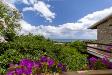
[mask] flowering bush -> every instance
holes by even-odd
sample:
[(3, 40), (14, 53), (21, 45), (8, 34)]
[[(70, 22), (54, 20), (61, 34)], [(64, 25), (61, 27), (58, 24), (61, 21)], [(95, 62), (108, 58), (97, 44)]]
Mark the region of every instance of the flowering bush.
[(47, 56), (43, 56), (37, 61), (36, 61), (28, 59), (22, 59), (19, 64), (15, 64), (14, 66), (14, 64), (10, 64), (10, 66), (8, 70), (7, 75), (41, 75), (42, 73), (46, 73), (44, 74), (49, 73), (58, 72), (62, 72), (66, 71), (66, 66), (59, 62), (57, 62), (53, 59)]
[(91, 57), (89, 60), (89, 68), (92, 69), (96, 69), (94, 70), (101, 69), (112, 69), (112, 62), (111, 62), (105, 57), (101, 59), (99, 58)]
[[(111, 56), (111, 53), (106, 53), (105, 51), (105, 55), (102, 59), (93, 57), (92, 56), (89, 60), (89, 68), (92, 69), (112, 69), (112, 62), (109, 61), (108, 58), (109, 57)], [(112, 46), (108, 46), (107, 45), (106, 50), (112, 52)]]
[(71, 71), (80, 70), (85, 70), (86, 66), (84, 65), (87, 65), (88, 61), (87, 60), (87, 55), (85, 54), (81, 54), (75, 47), (65, 46), (63, 43), (62, 45), (60, 44), (58, 45), (51, 41), (47, 39), (43, 39), (45, 38), (37, 35), (22, 35), (20, 36), (16, 36), (16, 38), (12, 41), (5, 43), (0, 43), (1, 47), (0, 45), (0, 74), (3, 75), (5, 73), (6, 73), (9, 63), (13, 62), (14, 63), (19, 63), (20, 60), (24, 58), (26, 58), (34, 60), (39, 59), (43, 54), (44, 56), (44, 54), (49, 56), (53, 58), (57, 61), (63, 62), (62, 63), (67, 65), (67, 69)]

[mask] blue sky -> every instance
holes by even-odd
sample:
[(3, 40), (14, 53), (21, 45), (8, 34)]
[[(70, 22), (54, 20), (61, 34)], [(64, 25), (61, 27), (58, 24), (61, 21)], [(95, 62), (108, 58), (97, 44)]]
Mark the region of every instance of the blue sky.
[[(46, 2), (46, 3), (51, 5), (51, 11), (55, 12), (56, 14), (56, 18), (52, 20), (54, 21), (51, 23), (48, 21), (45, 22), (45, 19), (36, 14), (36, 12), (29, 11), (25, 12), (23, 12), (24, 16), (24, 19), (30, 23), (34, 25), (38, 25), (39, 23), (39, 25), (43, 24), (46, 25), (50, 24), (57, 25), (70, 22), (74, 22), (88, 14), (93, 12), (96, 11), (104, 9), (109, 7), (112, 6), (112, 0), (53, 0), (49, 1), (45, 0), (43, 1)], [(24, 7), (25, 6), (27, 6), (23, 3), (16, 3), (16, 6), (21, 12)], [(33, 19), (33, 21), (31, 20), (29, 19)]]
[(88, 30), (87, 28), (90, 26), (103, 18), (108, 15), (111, 14), (112, 6), (112, 0), (38, 0), (40, 1), (34, 0), (15, 0), (8, 2), (13, 4), (12, 5), (18, 9), (23, 14), (23, 18), (21, 21), (21, 23), (23, 28), (24, 29), (20, 32), (24, 34), (30, 32), (34, 34), (38, 34), (43, 35), (48, 38), (57, 39), (96, 39), (96, 30)]

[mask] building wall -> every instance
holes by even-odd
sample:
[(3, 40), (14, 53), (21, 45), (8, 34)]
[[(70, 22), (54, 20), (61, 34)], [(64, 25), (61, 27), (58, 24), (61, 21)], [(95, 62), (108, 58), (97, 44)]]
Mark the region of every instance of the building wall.
[(97, 27), (97, 38), (98, 42), (106, 44), (108, 44), (112, 43), (112, 19), (110, 19), (106, 21), (105, 22), (98, 26)]

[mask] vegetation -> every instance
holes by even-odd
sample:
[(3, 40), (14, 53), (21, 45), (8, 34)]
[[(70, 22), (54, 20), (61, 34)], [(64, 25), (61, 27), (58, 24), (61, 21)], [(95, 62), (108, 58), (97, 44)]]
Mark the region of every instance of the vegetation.
[(42, 73), (46, 74), (51, 73), (49, 74), (58, 73), (66, 72), (66, 65), (63, 64), (54, 60), (54, 59), (48, 56), (44, 55), (45, 56), (40, 57), (40, 59), (35, 61), (36, 60), (27, 59), (23, 59), (18, 63), (20, 64), (10, 64), (10, 66), (8, 70), (7, 75), (16, 75), (14, 74), (19, 75), (41, 75)]
[(74, 42), (73, 42), (66, 44), (73, 48), (77, 49), (80, 53), (87, 53), (87, 51), (86, 47), (87, 49), (86, 44), (81, 41), (76, 41)]
[(89, 66), (89, 68), (93, 70), (106, 69), (112, 69), (112, 62), (111, 62), (106, 58), (108, 57), (101, 58), (103, 59), (92, 57), (89, 59), (89, 63), (90, 62), (88, 66)]
[(59, 61), (67, 65), (69, 71), (70, 70), (78, 70), (83, 69), (85, 68), (87, 63), (86, 59), (87, 55), (84, 55), (79, 52), (78, 51), (78, 50), (69, 46), (61, 45), (54, 44), (54, 42), (44, 38), (45, 37), (34, 35), (36, 36), (32, 35), (28, 35), (24, 36), (22, 35), (20, 36), (16, 36), (16, 38), (12, 41), (10, 41), (6, 43), (1, 43), (0, 49), (2, 54), (1, 53), (0, 60), (1, 64), (1, 68), (3, 68), (3, 70), (6, 70), (10, 62), (11, 63), (18, 63), (21, 59), (26, 58), (32, 59), (36, 60), (40, 58), (39, 57), (45, 54), (53, 58), (57, 61)]
[(0, 1), (0, 34), (5, 37), (5, 40), (10, 41), (12, 41), (14, 38), (16, 34), (16, 31), (20, 29), (20, 25), (18, 23), (19, 19), (20, 21), (21, 16), (19, 12), (15, 9), (13, 9), (7, 6), (7, 5)]
[[(67, 70), (72, 70), (72, 71), (76, 70), (85, 69), (86, 65), (87, 65), (87, 61), (86, 59), (87, 55), (83, 54), (80, 53), (79, 50), (83, 51), (84, 46), (78, 42), (71, 43), (66, 45), (65, 44), (61, 45), (56, 44), (48, 39), (46, 39), (42, 36), (29, 34), (30, 35), (22, 35), (18, 36), (16, 33), (16, 30), (20, 29), (20, 25), (18, 23), (21, 17), (18, 11), (14, 9), (9, 9), (9, 7), (0, 2), (0, 17), (3, 21), (4, 23), (1, 23), (0, 25), (3, 26), (3, 27), (0, 28), (1, 35), (4, 36), (4, 37), (7, 42), (5, 44), (4, 42), (0, 43), (0, 73), (5, 73), (5, 72), (9, 66), (10, 63), (16, 64), (19, 63), (20, 60), (24, 58), (28, 59), (37, 60), (43, 55), (47, 55), (56, 60), (57, 61), (64, 63), (66, 66), (67, 64)], [(4, 25), (5, 22), (6, 27), (4, 27)]]

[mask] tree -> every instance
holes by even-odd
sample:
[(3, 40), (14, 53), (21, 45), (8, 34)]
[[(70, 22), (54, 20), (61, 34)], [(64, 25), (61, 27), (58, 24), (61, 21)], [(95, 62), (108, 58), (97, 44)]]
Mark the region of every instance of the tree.
[(4, 36), (5, 40), (8, 41), (12, 41), (14, 38), (16, 34), (16, 30), (20, 29), (20, 24), (18, 23), (21, 18), (19, 11), (17, 9), (11, 8), (3, 2), (1, 0), (0, 2), (0, 35)]

